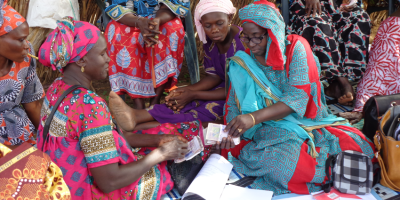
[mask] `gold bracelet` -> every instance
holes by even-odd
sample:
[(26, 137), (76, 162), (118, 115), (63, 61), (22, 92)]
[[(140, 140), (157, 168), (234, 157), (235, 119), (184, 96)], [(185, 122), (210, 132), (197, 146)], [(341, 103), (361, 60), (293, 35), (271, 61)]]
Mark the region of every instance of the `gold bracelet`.
[(254, 116), (250, 113), (248, 114), (252, 117), (253, 121), (253, 127), (254, 127), (256, 123), (255, 120)]

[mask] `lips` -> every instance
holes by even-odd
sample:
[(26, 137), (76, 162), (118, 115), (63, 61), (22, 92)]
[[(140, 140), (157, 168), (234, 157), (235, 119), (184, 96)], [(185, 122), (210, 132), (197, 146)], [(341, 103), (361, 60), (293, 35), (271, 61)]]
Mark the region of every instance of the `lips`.
[(215, 36), (217, 37), (213, 37), (212, 40), (217, 41), (222, 39), (222, 36)]

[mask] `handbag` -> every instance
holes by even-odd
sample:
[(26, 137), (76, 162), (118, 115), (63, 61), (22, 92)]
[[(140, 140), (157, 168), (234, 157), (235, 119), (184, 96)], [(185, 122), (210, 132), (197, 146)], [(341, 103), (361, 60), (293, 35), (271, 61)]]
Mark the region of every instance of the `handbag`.
[(383, 115), (391, 106), (392, 103), (394, 102), (399, 105), (400, 105), (400, 94), (393, 94), (395, 95), (375, 96), (371, 97), (365, 104), (363, 110), (364, 121), (364, 125), (362, 131), (366, 136), (368, 138), (369, 138), (372, 142), (376, 132), (379, 128), (379, 117)]
[[(324, 192), (329, 193), (331, 189), (331, 185), (340, 192), (348, 194), (364, 195), (370, 193), (373, 185), (373, 167), (371, 159), (366, 155), (362, 153), (355, 151), (347, 150), (342, 152), (337, 155), (332, 155), (327, 159), (325, 169), (326, 174), (328, 178), (327, 184), (323, 185)], [(333, 179), (331, 182), (331, 178), (330, 174), (332, 174)]]
[(375, 155), (379, 163), (381, 170), (381, 178), (380, 183), (384, 186), (396, 191), (400, 191), (400, 141), (396, 141), (393, 137), (395, 131), (400, 124), (400, 106), (394, 105), (383, 115), (380, 123), (379, 130), (374, 137), (374, 141), (377, 151)]
[(204, 163), (200, 154), (199, 154), (190, 160), (185, 161), (180, 163), (176, 163), (173, 161), (168, 161), (168, 170), (170, 173), (171, 177), (174, 182), (176, 188), (180, 195), (183, 195), (186, 191), (203, 166), (205, 164)]

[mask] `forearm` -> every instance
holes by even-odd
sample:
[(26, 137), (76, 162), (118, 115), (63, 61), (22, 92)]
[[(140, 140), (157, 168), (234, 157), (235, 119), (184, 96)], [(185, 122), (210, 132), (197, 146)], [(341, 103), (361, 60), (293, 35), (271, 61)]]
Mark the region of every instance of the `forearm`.
[(29, 103), (22, 104), (28, 117), (35, 127), (37, 129), (38, 129), (40, 121), (41, 107), (42, 105), (39, 99), (38, 101), (36, 101)]
[(175, 17), (176, 19), (176, 15), (165, 5), (161, 5), (159, 10), (158, 10), (156, 14), (156, 18), (159, 18), (160, 20), (160, 25), (162, 25), (174, 19)]
[(165, 160), (157, 148), (150, 153), (142, 159), (124, 165), (120, 165), (116, 163), (96, 168), (90, 168), (91, 172), (99, 188), (105, 193), (109, 193), (115, 190), (128, 186), (133, 183), (140, 178), (155, 165)]
[(252, 115), (254, 116), (256, 124), (261, 123), (266, 121), (277, 120), (281, 119), (285, 117), (294, 112), (291, 108), (282, 102), (277, 102), (277, 103), (273, 105), (263, 109), (253, 112)]
[(212, 89), (219, 85), (222, 81), (219, 77), (220, 76), (214, 75), (207, 75), (207, 76), (203, 78), (198, 82), (192, 85), (186, 86), (188, 90), (189, 89), (195, 91), (207, 91)]
[(201, 100), (211, 101), (214, 100), (225, 100), (226, 98), (225, 92), (225, 88), (221, 88), (211, 91), (195, 91), (194, 98), (194, 99)]
[(134, 15), (134, 14), (129, 13), (125, 15), (120, 19), (117, 21), (128, 26), (133, 27), (138, 27), (138, 20), (140, 17)]
[(164, 135), (153, 135), (141, 134), (137, 134), (130, 132), (124, 132), (125, 139), (126, 139), (129, 144), (133, 147), (158, 147), (160, 143), (164, 137)]

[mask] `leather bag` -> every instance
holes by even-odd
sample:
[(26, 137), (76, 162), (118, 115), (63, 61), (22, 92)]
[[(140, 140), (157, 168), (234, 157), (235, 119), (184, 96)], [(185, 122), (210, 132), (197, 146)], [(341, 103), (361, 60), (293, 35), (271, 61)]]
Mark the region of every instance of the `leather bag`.
[(384, 186), (396, 191), (400, 191), (400, 142), (393, 138), (394, 132), (400, 123), (400, 106), (394, 105), (383, 115), (379, 126), (379, 130), (376, 134), (374, 138), (374, 142), (377, 149), (376, 155), (375, 155), (378, 160), (379, 164), (381, 168), (381, 178), (380, 183)]
[(400, 94), (393, 94), (395, 95), (375, 96), (371, 97), (365, 104), (363, 110), (364, 121), (364, 125), (362, 131), (366, 136), (367, 137), (373, 141), (374, 136), (376, 132), (379, 128), (379, 117), (383, 115), (390, 108), (392, 103), (394, 102), (398, 105), (400, 105)]

